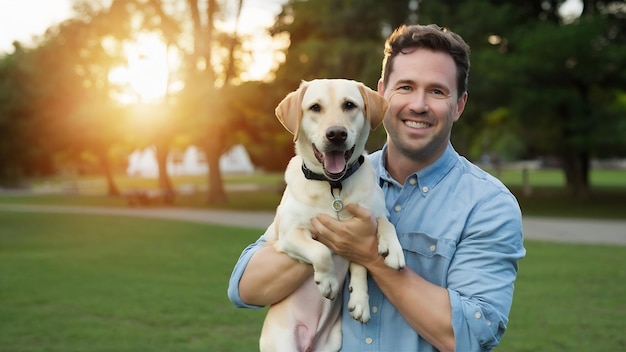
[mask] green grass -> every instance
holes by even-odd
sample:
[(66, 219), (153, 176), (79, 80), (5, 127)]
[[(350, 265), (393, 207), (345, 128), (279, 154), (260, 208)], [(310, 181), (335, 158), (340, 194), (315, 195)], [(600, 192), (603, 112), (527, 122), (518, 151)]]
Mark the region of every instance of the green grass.
[[(106, 216), (0, 212), (0, 350), (16, 352), (29, 351), (73, 352), (98, 351), (124, 352), (147, 351), (253, 351), (258, 349), (257, 343), (265, 311), (237, 309), (226, 299), (226, 288), (230, 272), (242, 249), (259, 236), (261, 231), (164, 220)], [(623, 351), (626, 347), (626, 256), (626, 247), (543, 243), (526, 241), (528, 255), (521, 263), (508, 329), (497, 351)]]
[[(227, 191), (229, 201), (225, 204), (209, 204), (207, 200), (207, 196), (205, 192), (200, 192), (189, 195), (177, 195), (173, 204), (165, 204), (162, 199), (157, 198), (153, 200), (146, 206), (151, 207), (159, 207), (170, 206), (196, 208), (208, 208), (238, 210), (275, 210), (280, 201), (281, 193), (278, 189), (270, 188), (251, 191)], [(0, 204), (27, 204), (58, 205), (127, 207), (131, 206), (125, 197), (110, 197), (102, 195), (82, 195), (54, 194), (32, 195), (2, 195), (0, 192)]]
[[(104, 176), (93, 175), (77, 177), (60, 176), (32, 179), (28, 183), (33, 189), (43, 190), (57, 187), (68, 192), (72, 191), (82, 194), (102, 194), (106, 193), (106, 182)], [(257, 172), (249, 174), (222, 174), (224, 185), (237, 185), (252, 184), (267, 188), (275, 188), (280, 187), (284, 182), (282, 173), (271, 173)], [(148, 178), (132, 177), (125, 174), (118, 174), (114, 176), (115, 183), (121, 192), (134, 189), (154, 189), (158, 188), (158, 178)], [(200, 190), (207, 189), (208, 177), (204, 175), (197, 176), (171, 176), (170, 180), (174, 188), (187, 187), (193, 187)]]
[(559, 217), (605, 219), (614, 219), (621, 220), (626, 219), (626, 187), (613, 189), (596, 189), (588, 198), (579, 198), (571, 195), (563, 189), (559, 188), (548, 188), (536, 189), (531, 196), (525, 196), (520, 188), (516, 187), (511, 187), (512, 192), (516, 195), (524, 216)]
[[(255, 351), (265, 310), (235, 309), (226, 297), (227, 280), (242, 249), (259, 236), (260, 231), (163, 220), (100, 216), (0, 212), (0, 350), (16, 352), (129, 351)], [(528, 256), (521, 263), (508, 329), (497, 351), (626, 351), (626, 283), (626, 247), (543, 243), (526, 241)], [(526, 197), (522, 191), (521, 172), (508, 170), (499, 176), (516, 194), (525, 215), (624, 219), (626, 212), (626, 171), (596, 170), (591, 175), (594, 192), (589, 199), (571, 198), (564, 189), (562, 174), (554, 170), (530, 171), (533, 194)], [(220, 208), (250, 210), (274, 210), (280, 199), (281, 175), (276, 174), (227, 176), (226, 185), (255, 184), (263, 186), (257, 191), (228, 191), (230, 202)], [(126, 199), (92, 195), (57, 194), (26, 196), (0, 194), (0, 204), (50, 204), (92, 206), (128, 206)], [(76, 183), (80, 194), (97, 194), (105, 189), (103, 181), (97, 178), (37, 180), (39, 185), (46, 182), (57, 185)], [(176, 197), (175, 206), (210, 208), (203, 191), (193, 195)], [(141, 180), (117, 177), (121, 189), (157, 187), (154, 180)], [(206, 179), (196, 178), (174, 178), (175, 186), (192, 184), (200, 190)], [(157, 201), (151, 207), (165, 206)]]
[(497, 351), (517, 352), (528, 351), (578, 351), (611, 352), (626, 350), (626, 289), (626, 247), (543, 243), (527, 241), (525, 245), (527, 250), (527, 257), (521, 261), (508, 328)]
[(242, 249), (259, 235), (258, 231), (171, 221), (85, 215), (56, 215), (0, 212), (0, 351), (24, 351), (177, 351), (252, 351), (256, 348), (264, 311), (236, 310), (226, 298), (226, 287), (230, 272)]
[[(558, 169), (532, 169), (528, 171), (528, 182), (532, 187), (541, 188), (561, 188), (565, 187), (566, 181), (562, 170)], [(590, 183), (592, 188), (598, 188), (602, 189), (607, 188), (626, 188), (626, 170), (604, 169), (593, 169), (590, 174)], [(521, 187), (523, 184), (523, 171), (520, 169), (505, 169), (499, 172), (492, 170), (487, 170), (498, 178), (509, 187)]]

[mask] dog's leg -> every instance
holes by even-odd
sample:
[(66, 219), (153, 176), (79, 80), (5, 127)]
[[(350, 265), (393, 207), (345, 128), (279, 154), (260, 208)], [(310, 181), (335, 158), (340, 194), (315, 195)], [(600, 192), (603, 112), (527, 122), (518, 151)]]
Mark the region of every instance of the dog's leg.
[(378, 232), (379, 254), (385, 257), (385, 264), (390, 267), (396, 269), (401, 269), (405, 267), (405, 260), (402, 248), (398, 240), (394, 226), (390, 223), (386, 217), (380, 217), (376, 220), (378, 221)]
[(332, 257), (332, 252), (325, 246), (312, 238), (311, 232), (306, 229), (298, 228), (281, 236), (279, 240), (276, 244), (278, 250), (286, 253), (291, 257), (305, 263), (311, 263), (314, 269), (314, 280), (322, 295), (327, 298), (333, 300), (337, 297), (339, 290), (339, 284), (335, 272)]
[(358, 264), (350, 262), (350, 282), (349, 286), (350, 294), (350, 298), (348, 304), (348, 309), (353, 318), (363, 323), (367, 323), (370, 319), (369, 299), (367, 281), (367, 272), (366, 268)]

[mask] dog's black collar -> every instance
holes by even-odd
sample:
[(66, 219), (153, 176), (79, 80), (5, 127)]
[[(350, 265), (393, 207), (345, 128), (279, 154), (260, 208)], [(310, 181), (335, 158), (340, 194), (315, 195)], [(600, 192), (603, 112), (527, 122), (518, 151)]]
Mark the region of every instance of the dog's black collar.
[(306, 167), (304, 163), (302, 165), (302, 171), (305, 177), (306, 178), (311, 180), (326, 181), (330, 183), (331, 189), (342, 189), (342, 181), (346, 179), (356, 172), (364, 162), (364, 157), (362, 154), (347, 170), (345, 174), (338, 180), (329, 180), (326, 176), (322, 174), (318, 174), (313, 172)]

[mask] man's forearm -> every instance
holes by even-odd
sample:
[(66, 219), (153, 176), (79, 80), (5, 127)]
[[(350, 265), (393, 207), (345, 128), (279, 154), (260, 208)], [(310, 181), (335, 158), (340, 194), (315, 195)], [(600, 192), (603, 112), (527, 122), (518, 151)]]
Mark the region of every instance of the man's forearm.
[(283, 299), (291, 293), (313, 274), (313, 269), (311, 265), (301, 263), (285, 254), (277, 252), (271, 243), (257, 250), (248, 263), (239, 283), (239, 292), (242, 300), (246, 303), (252, 305), (263, 306), (275, 303)]

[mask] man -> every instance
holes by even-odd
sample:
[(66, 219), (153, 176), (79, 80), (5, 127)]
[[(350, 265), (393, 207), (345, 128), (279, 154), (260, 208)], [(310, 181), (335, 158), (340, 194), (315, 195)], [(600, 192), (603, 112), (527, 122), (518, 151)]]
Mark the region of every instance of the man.
[[(469, 47), (459, 35), (434, 25), (425, 26), (416, 25), (399, 27), (386, 41), (382, 75), (377, 89), (390, 103), (383, 123), (389, 137), (383, 149), (369, 156), (377, 172), (379, 184), (385, 192), (390, 221), (394, 224), (407, 261), (407, 267), (399, 271), (386, 267), (377, 252), (375, 224), (368, 211), (355, 205), (347, 205), (355, 217), (343, 222), (322, 214), (311, 220), (318, 240), (340, 255), (367, 268), (370, 276), (369, 289), (372, 316), (368, 325), (352, 320), (344, 304), (343, 311), (343, 351), (487, 351), (496, 346), (505, 330), (511, 305), (518, 260), (524, 256), (520, 210), (516, 199), (499, 181), (458, 155), (450, 143), (451, 128), (463, 112), (468, 97)], [(297, 262), (267, 246), (262, 238), (242, 253), (230, 280), (229, 297), (237, 306), (254, 307), (274, 303), (285, 297), (313, 274), (311, 266)]]

